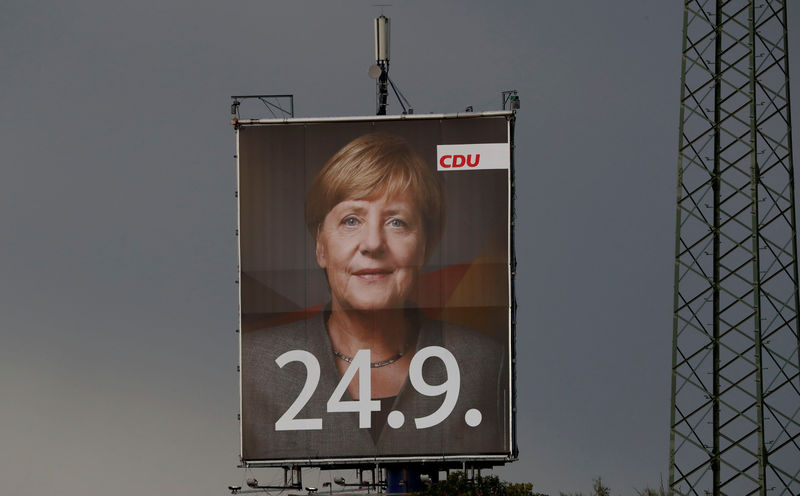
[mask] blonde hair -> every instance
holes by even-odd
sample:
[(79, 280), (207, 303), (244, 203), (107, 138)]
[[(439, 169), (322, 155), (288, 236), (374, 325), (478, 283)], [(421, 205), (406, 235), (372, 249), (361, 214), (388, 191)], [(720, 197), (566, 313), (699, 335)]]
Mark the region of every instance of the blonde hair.
[(395, 196), (408, 191), (422, 219), (426, 242), (426, 254), (430, 255), (440, 240), (444, 222), (444, 207), (442, 190), (434, 172), (404, 139), (393, 135), (373, 133), (360, 136), (347, 144), (329, 159), (315, 177), (307, 194), (305, 208), (305, 221), (310, 232), (315, 238), (328, 212), (339, 203), (348, 199), (361, 200), (380, 195)]

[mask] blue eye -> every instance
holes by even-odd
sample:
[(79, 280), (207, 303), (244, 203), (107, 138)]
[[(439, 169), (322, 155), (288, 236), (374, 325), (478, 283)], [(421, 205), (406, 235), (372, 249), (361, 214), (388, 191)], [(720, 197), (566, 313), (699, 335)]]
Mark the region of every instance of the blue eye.
[(397, 228), (401, 228), (406, 226), (405, 222), (399, 219), (391, 219), (390, 224), (393, 227)]
[(342, 222), (345, 226), (352, 227), (356, 227), (359, 223), (358, 219), (354, 217), (346, 217)]

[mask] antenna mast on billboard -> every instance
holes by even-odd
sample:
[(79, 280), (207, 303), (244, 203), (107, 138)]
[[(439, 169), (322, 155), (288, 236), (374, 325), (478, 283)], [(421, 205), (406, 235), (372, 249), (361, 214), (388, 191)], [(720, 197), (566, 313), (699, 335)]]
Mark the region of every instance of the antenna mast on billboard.
[(684, 12), (679, 147), (672, 364), (669, 486), (671, 495), (800, 495), (800, 348), (795, 188), (792, 155), (786, 0), (728, 1), (686, 0)]
[(375, 48), (375, 52), (376, 64), (370, 68), (369, 73), (370, 77), (377, 78), (376, 84), (377, 94), (377, 108), (376, 115), (386, 115), (386, 111), (388, 95), (388, 79), (390, 48), (390, 19), (382, 15), (374, 20)]
[[(374, 20), (375, 52), (376, 63), (369, 67), (368, 74), (371, 78), (376, 79), (376, 115), (386, 115), (388, 103), (388, 88), (391, 87), (403, 109), (403, 114), (413, 114), (414, 112), (409, 102), (396, 85), (389, 77), (390, 39), (390, 19), (382, 14)], [(379, 4), (380, 7), (389, 6), (388, 4)]]

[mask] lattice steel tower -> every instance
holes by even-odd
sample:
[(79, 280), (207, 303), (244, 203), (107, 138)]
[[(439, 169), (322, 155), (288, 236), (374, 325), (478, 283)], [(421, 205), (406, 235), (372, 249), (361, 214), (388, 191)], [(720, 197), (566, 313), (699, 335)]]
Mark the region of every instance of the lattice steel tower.
[(782, 0), (685, 0), (679, 147), (670, 449), (670, 489), (673, 494), (742, 496), (751, 494), (792, 496), (800, 494), (800, 338), (798, 332), (798, 280), (794, 182), (791, 136), (786, 1)]

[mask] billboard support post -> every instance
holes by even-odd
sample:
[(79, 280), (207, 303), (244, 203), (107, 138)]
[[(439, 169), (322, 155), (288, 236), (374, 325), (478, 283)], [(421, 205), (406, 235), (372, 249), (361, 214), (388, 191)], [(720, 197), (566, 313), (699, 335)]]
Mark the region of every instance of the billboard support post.
[(424, 486), (421, 479), (420, 471), (409, 465), (404, 465), (400, 466), (387, 468), (386, 473), (387, 493), (392, 494), (398, 494), (396, 493), (407, 494), (423, 490)]

